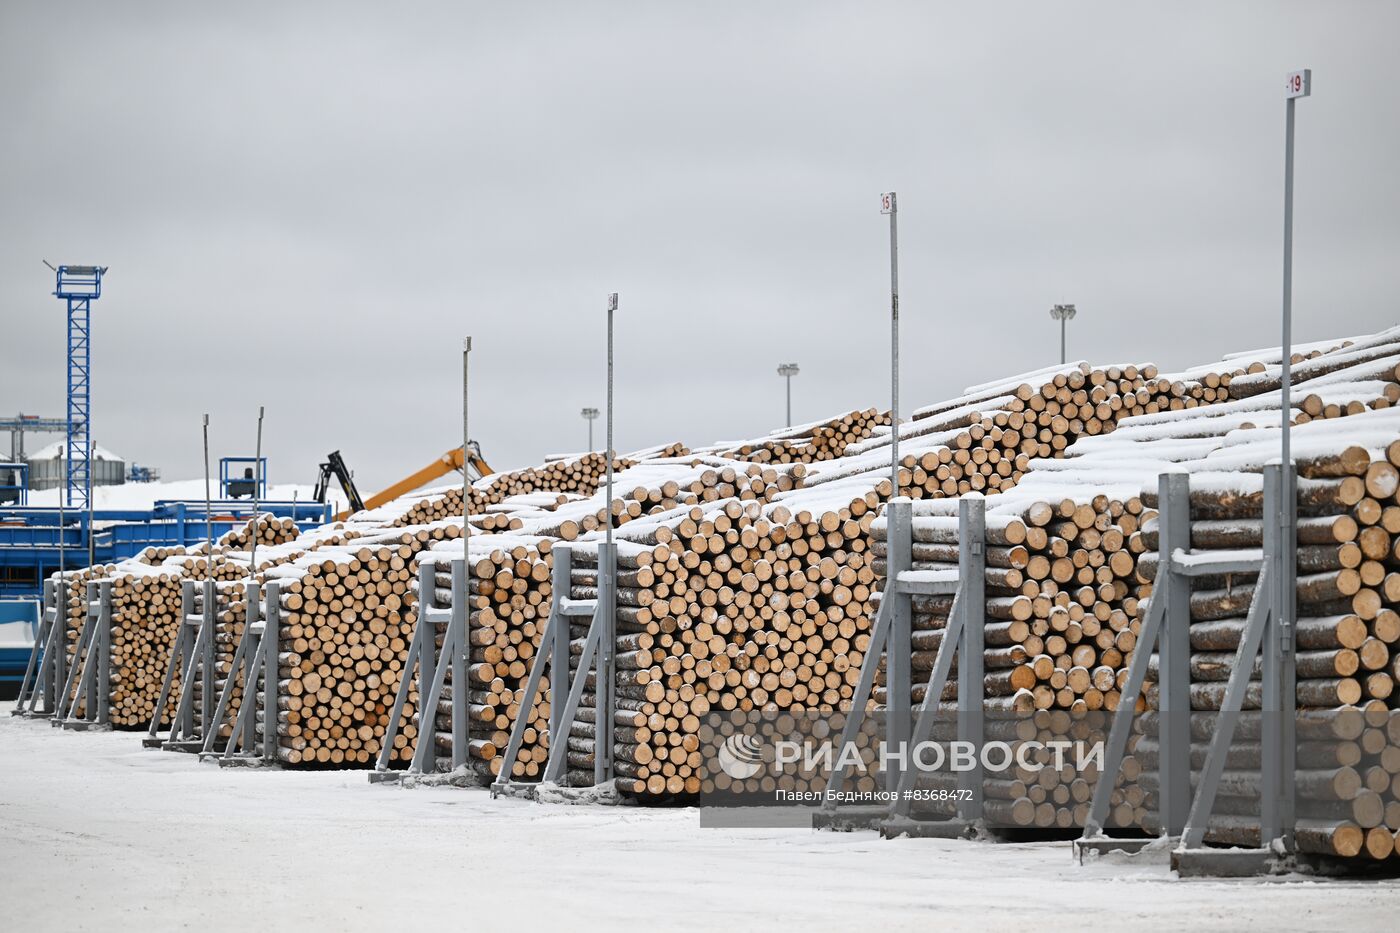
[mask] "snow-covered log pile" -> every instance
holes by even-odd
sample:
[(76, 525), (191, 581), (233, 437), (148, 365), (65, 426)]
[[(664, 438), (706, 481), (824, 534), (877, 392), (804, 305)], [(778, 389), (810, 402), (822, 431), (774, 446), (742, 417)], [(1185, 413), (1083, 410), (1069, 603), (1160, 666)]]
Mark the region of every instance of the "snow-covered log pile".
[(219, 538), (217, 544), (222, 547), (237, 550), (246, 550), (251, 546), (253, 539), (253, 532), (255, 521), (257, 529), (257, 542), (260, 547), (281, 544), (294, 540), (299, 536), (300, 530), (292, 518), (261, 514), (240, 527), (231, 530)]
[[(1400, 666), (1400, 560), (1395, 552), (1400, 523), (1400, 412), (1379, 411), (1348, 418), (1345, 424), (1314, 423), (1295, 429), (1298, 470), (1296, 637), (1298, 727), (1300, 847), (1325, 854), (1380, 859), (1395, 856), (1400, 820), (1400, 728), (1392, 713)], [(1232, 464), (1232, 471), (1194, 471), (1191, 504), (1193, 550), (1258, 549), (1264, 521), (1261, 478), (1248, 469), (1276, 452), (1267, 441), (1248, 441), (1249, 431), (1239, 431), (1235, 442), (1203, 460), (1206, 466)], [(1254, 593), (1255, 574), (1196, 578), (1191, 597), (1191, 703), (1193, 710), (1219, 711)], [(1235, 741), (1207, 839), (1237, 844), (1258, 845), (1258, 788), (1249, 769), (1259, 756), (1257, 727)], [(1139, 571), (1145, 581), (1156, 573), (1156, 526), (1154, 521), (1143, 528), (1145, 552)], [(1257, 661), (1243, 707), (1248, 711), (1261, 709), (1262, 688)], [(1208, 735), (1196, 735), (1192, 758), (1203, 763)], [(1143, 747), (1150, 757), (1157, 747), (1145, 737)], [(1148, 691), (1149, 705), (1156, 707), (1156, 685)]]
[[(871, 595), (876, 580), (868, 552), (868, 529), (880, 502), (880, 494), (870, 487), (862, 494), (846, 490), (839, 501), (798, 491), (774, 496), (775, 502), (732, 499), (706, 506), (685, 507), (631, 523), (619, 530), (616, 769), (620, 791), (649, 798), (694, 794), (700, 790), (699, 720), (710, 710), (804, 709), (839, 706), (852, 700), (872, 622)], [(586, 733), (595, 716), (596, 698), (589, 690), (570, 739), (570, 765), (578, 781), (591, 782), (592, 750)], [(574, 598), (590, 598), (595, 591), (597, 550), (589, 540), (575, 545)]]
[(718, 445), (719, 456), (758, 463), (811, 463), (836, 459), (844, 455), (850, 445), (868, 438), (876, 427), (890, 424), (889, 412), (872, 408), (852, 411), (830, 419), (778, 430), (763, 438), (730, 445)]
[[(1206, 387), (1206, 381), (1225, 383), (1229, 377), (1211, 372), (1191, 381), (1160, 377), (1155, 365), (1094, 367), (1084, 362), (969, 388), (962, 397), (916, 410), (910, 422), (900, 425), (900, 493), (915, 499), (953, 497), (976, 490), (989, 494), (1007, 490), (1021, 480), (1033, 458), (1059, 457), (1078, 437), (1110, 433), (1122, 419), (1135, 415), (1190, 408), (1211, 403), (1224, 392)], [(811, 486), (866, 473), (889, 474), (891, 430), (878, 427), (869, 439), (849, 446), (843, 459), (812, 468), (805, 484)]]
[[(279, 627), (279, 691), (281, 707), (276, 723), (280, 760), (289, 765), (368, 766), (379, 752), (416, 622), (416, 593), (411, 585), (417, 572), (417, 555), (433, 543), (460, 537), (461, 521), (393, 528), (362, 536), (344, 547), (326, 547), (265, 571), (264, 580), (279, 583), (282, 614)], [(411, 757), (411, 743), (416, 734), (417, 688), (404, 711), (395, 759)]]
[[(1149, 377), (1168, 388), (1167, 398), (1104, 418), (1101, 424), (1042, 439), (1019, 435), (1042, 456), (1025, 459), (1025, 482), (988, 501), (985, 707), (990, 711), (1040, 716), (1062, 710), (1079, 716), (1116, 708), (1151, 590), (1155, 545), (1157, 473), (1172, 468), (1213, 473), (1216, 485), (1242, 482), (1258, 494), (1264, 449), (1278, 453), (1278, 351), (1254, 351), (1249, 366), (1209, 365), (1175, 377)], [(1322, 344), (1295, 355), (1295, 437), (1316, 439), (1309, 454), (1331, 465), (1347, 445), (1346, 436), (1385, 411), (1399, 395), (1397, 334)], [(1036, 396), (1023, 378), (1010, 392), (1006, 383), (975, 387), (960, 400), (923, 411), (954, 413), (940, 426), (953, 431), (962, 417), (978, 422), (948, 440), (910, 430), (915, 445), (936, 437), (943, 461), (980, 426), (989, 432), (999, 425), (979, 409), (987, 396), (1058, 403), (1080, 374), (1093, 386), (1093, 373), (1081, 368), (1054, 376)], [(1310, 567), (1306, 585), (1314, 596), (1359, 599), (1355, 613), (1378, 612), (1384, 599), (1400, 596), (1400, 584), (1384, 592), (1389, 571), (1373, 561), (1365, 573), (1341, 573), (1356, 553), (1324, 558), (1307, 549), (1300, 552), (1300, 569)], [(1025, 774), (1008, 784), (988, 782), (988, 798), (1012, 797), (1005, 813), (1018, 825), (1081, 825), (1088, 809), (1083, 786), (1059, 798)], [(957, 570), (957, 502), (915, 502), (913, 568)], [(945, 597), (915, 597), (913, 656), (915, 704), (923, 700), (920, 674), (931, 669), (952, 600)], [(1299, 672), (1320, 682), (1299, 684), (1299, 703), (1309, 705), (1351, 697), (1392, 689), (1393, 676), (1369, 676), (1364, 683), (1304, 665)], [(1141, 823), (1146, 813), (1143, 786), (1120, 777), (1109, 824)], [(861, 453), (812, 469), (808, 488), (855, 473)], [(1337, 495), (1305, 484), (1299, 493), (1305, 515), (1342, 505)], [(1216, 680), (1195, 690), (1201, 698), (1224, 690), (1219, 653), (1208, 659)], [(882, 517), (872, 527), (877, 570), (883, 570), (885, 526)], [(1242, 615), (1237, 591), (1224, 603), (1212, 592), (1196, 597), (1193, 610), (1213, 601)], [(1394, 658), (1378, 650), (1375, 637), (1369, 648), (1370, 664), (1394, 665)], [(956, 709), (955, 685), (937, 700)], [(919, 477), (912, 475), (903, 492), (919, 495)], [(1371, 552), (1379, 554), (1387, 543), (1371, 532)], [(1142, 765), (1131, 756), (1124, 773), (1135, 777)], [(1366, 505), (1373, 526), (1385, 509)], [(887, 443), (876, 468), (888, 470)], [(1058, 449), (1055, 436), (1079, 439)], [(1252, 387), (1272, 378), (1274, 391)], [(1248, 579), (1236, 577), (1229, 583), (1247, 589)], [(1318, 423), (1327, 417), (1348, 417), (1346, 422)], [(1021, 412), (1045, 411), (1032, 401)], [(1241, 399), (1228, 399), (1239, 381)]]
[[(539, 779), (549, 750), (547, 726), (552, 696), (550, 678), (544, 677), (538, 695), (527, 702), (524, 688), (549, 615), (551, 600), (552, 539), (518, 535), (475, 535), (470, 539), (471, 561), (468, 666), (468, 767), (483, 784), (492, 781), (502, 768), (511, 726), (522, 711), (530, 718), (523, 744), (511, 772), (516, 779)], [(420, 554), (420, 563), (433, 566), (436, 594), (439, 605), (452, 605), (453, 595), (450, 562), (462, 556), (461, 541), (448, 541)], [(449, 672), (436, 716), (435, 748), (442, 770), (450, 770), (453, 750), (450, 711), (455, 684)]]

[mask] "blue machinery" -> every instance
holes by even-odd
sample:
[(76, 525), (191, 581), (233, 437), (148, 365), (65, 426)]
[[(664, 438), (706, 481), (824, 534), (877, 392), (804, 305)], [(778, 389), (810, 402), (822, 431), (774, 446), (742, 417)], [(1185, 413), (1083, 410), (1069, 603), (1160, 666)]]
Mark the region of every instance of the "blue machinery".
[(258, 500), (266, 498), (267, 457), (223, 457), (220, 461), (220, 494), (223, 499), (234, 499), (254, 496), (255, 489)]
[(57, 268), (55, 295), (67, 302), (67, 397), (65, 455), (66, 462), (65, 491), (67, 505), (71, 508), (87, 508), (91, 486), (91, 426), (90, 422), (91, 356), (90, 306), (92, 301), (100, 298), (102, 277), (108, 268), (95, 266), (62, 265)]
[(23, 507), (27, 505), (28, 487), (28, 465), (21, 462), (0, 462), (0, 507), (9, 506)]

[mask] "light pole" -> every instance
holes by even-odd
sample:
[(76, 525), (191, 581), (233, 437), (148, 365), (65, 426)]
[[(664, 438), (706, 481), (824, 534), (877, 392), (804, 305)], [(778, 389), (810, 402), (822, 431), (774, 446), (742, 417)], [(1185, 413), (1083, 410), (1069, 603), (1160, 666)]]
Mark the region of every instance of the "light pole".
[(600, 414), (598, 408), (588, 407), (584, 407), (581, 412), (582, 417), (588, 421), (588, 451), (593, 451), (593, 422)]
[(1074, 304), (1055, 304), (1050, 311), (1050, 317), (1060, 322), (1061, 338), (1061, 347), (1060, 362), (1062, 366), (1066, 363), (1066, 322), (1074, 318), (1077, 312)]
[(795, 363), (786, 363), (778, 365), (777, 372), (780, 376), (785, 377), (786, 383), (786, 421), (787, 427), (791, 427), (792, 423), (791, 406), (791, 378), (799, 373), (799, 366)]
[(891, 497), (900, 496), (899, 474), (899, 413), (898, 409), (899, 385), (899, 308), (897, 242), (897, 200), (895, 191), (881, 194), (881, 213), (890, 216), (891, 315), (891, 476), (892, 482)]

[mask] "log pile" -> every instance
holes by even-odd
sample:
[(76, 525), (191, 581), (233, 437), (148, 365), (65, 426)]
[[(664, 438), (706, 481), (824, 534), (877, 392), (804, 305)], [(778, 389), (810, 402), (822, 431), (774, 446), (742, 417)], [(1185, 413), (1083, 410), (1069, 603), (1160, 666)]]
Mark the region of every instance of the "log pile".
[(774, 432), (766, 438), (745, 442), (720, 451), (720, 456), (757, 463), (811, 463), (837, 459), (844, 455), (850, 445), (868, 438), (877, 426), (890, 424), (889, 413), (870, 408), (852, 411), (828, 420)]
[[(1392, 709), (1400, 667), (1400, 563), (1396, 534), (1400, 529), (1400, 438), (1381, 445), (1375, 438), (1400, 437), (1400, 418), (1356, 417), (1354, 430), (1338, 437), (1360, 438), (1371, 447), (1353, 445), (1319, 455), (1308, 430), (1299, 430), (1297, 593), (1297, 704), (1299, 708), (1299, 811), (1308, 829), (1299, 835), (1300, 848), (1325, 854), (1383, 859), (1395, 856), (1400, 806), (1400, 723), (1392, 725)], [(1191, 709), (1219, 711), (1254, 592), (1255, 574), (1196, 578), (1191, 598)], [(1191, 495), (1192, 547), (1198, 550), (1258, 547), (1262, 541), (1263, 503), (1256, 477), (1244, 475), (1236, 488), (1222, 491), (1215, 483)], [(1258, 785), (1249, 767), (1258, 763), (1258, 719), (1234, 743), (1208, 839), (1233, 844), (1257, 844)], [(1260, 710), (1262, 697), (1257, 659), (1244, 709)], [(1142, 532), (1146, 548), (1156, 548), (1156, 523), (1147, 523)], [(1155, 572), (1155, 553), (1140, 562), (1145, 580)], [(1206, 738), (1198, 735), (1192, 756), (1204, 761)], [(1155, 685), (1150, 686), (1147, 699), (1155, 706)]]
[[(617, 682), (617, 713), (614, 751), (620, 791), (657, 798), (700, 792), (700, 718), (711, 710), (798, 710), (850, 703), (869, 638), (871, 592), (876, 579), (867, 554), (867, 532), (881, 497), (873, 490), (837, 506), (818, 506), (798, 497), (767, 505), (734, 499), (706, 508), (693, 506), (624, 527), (619, 534)], [(596, 594), (596, 549), (579, 546), (572, 596), (584, 600)], [(586, 736), (570, 736), (571, 779), (591, 784), (592, 749)], [(596, 694), (585, 691), (579, 722), (596, 719)]]
[[(504, 756), (512, 726), (522, 711), (529, 717), (522, 748), (509, 772), (517, 779), (538, 780), (548, 755), (548, 722), (552, 700), (550, 677), (544, 677), (537, 697), (524, 697), (525, 682), (542, 639), (551, 604), (551, 538), (492, 535), (472, 539), (471, 555), (468, 675), (468, 758), (470, 770), (484, 783), (490, 783), (505, 765)], [(420, 556), (421, 563), (433, 566), (438, 604), (451, 605), (453, 598), (450, 560), (462, 557), (460, 544), (450, 542)], [(453, 746), (450, 714), (454, 684), (450, 675), (435, 718), (435, 751), (441, 771), (451, 770)]]
[[(1228, 377), (1211, 372), (1189, 381), (1160, 376), (1155, 365), (1095, 367), (1084, 363), (972, 388), (961, 398), (915, 411), (913, 419), (900, 427), (901, 449), (899, 482), (902, 494), (916, 499), (954, 497), (974, 491), (990, 494), (1013, 488), (1027, 471), (1033, 458), (1060, 457), (1077, 438), (1111, 433), (1123, 419), (1138, 415), (1189, 409), (1225, 399)], [(816, 485), (872, 471), (888, 473), (890, 430), (879, 429), (867, 440), (849, 446), (843, 459), (813, 471), (806, 485)]]
[(247, 550), (251, 545), (254, 535), (253, 531), (255, 522), (257, 527), (257, 541), (259, 547), (278, 545), (289, 542), (298, 537), (300, 531), (292, 518), (262, 514), (254, 520), (250, 520), (241, 527), (233, 529), (218, 539), (217, 545), (229, 550)]
[[(400, 679), (416, 619), (416, 598), (411, 585), (417, 569), (415, 557), (434, 542), (458, 538), (461, 524), (437, 523), (429, 525), (401, 527), (362, 537), (345, 547), (327, 547), (265, 572), (265, 580), (280, 583), (279, 710), (276, 725), (280, 760), (289, 765), (369, 766), (378, 753)], [(416, 734), (417, 691), (415, 686), (403, 714), (393, 759), (408, 760)]]

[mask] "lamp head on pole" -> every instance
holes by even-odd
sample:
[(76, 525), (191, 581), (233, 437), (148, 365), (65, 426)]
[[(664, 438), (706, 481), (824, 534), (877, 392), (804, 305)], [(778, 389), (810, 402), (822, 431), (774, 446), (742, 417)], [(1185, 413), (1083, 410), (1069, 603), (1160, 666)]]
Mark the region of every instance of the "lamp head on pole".
[(596, 419), (600, 413), (597, 408), (586, 407), (581, 410), (582, 417), (590, 421)]
[(786, 363), (778, 365), (777, 372), (780, 376), (789, 377), (798, 375), (800, 370), (798, 364), (794, 363)]
[(1050, 310), (1050, 315), (1054, 320), (1061, 321), (1072, 320), (1076, 315), (1076, 308), (1074, 304), (1056, 304)]
[(616, 311), (618, 307), (618, 293), (610, 293), (608, 297), (608, 311)]

